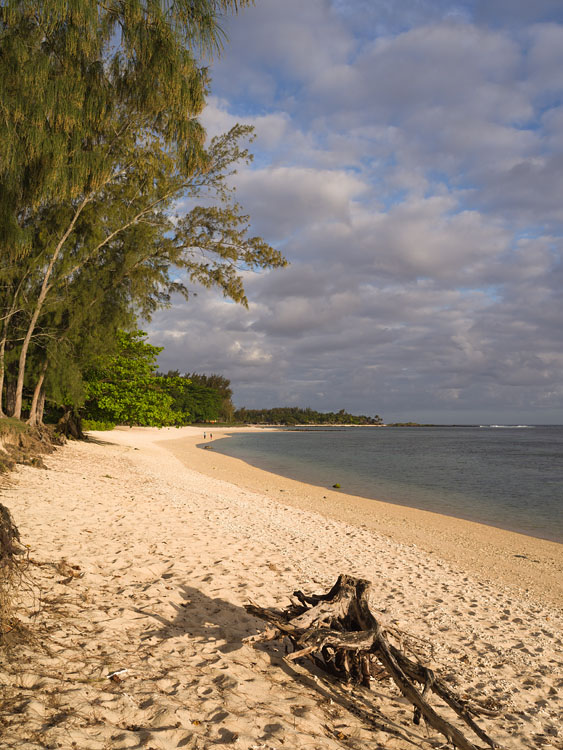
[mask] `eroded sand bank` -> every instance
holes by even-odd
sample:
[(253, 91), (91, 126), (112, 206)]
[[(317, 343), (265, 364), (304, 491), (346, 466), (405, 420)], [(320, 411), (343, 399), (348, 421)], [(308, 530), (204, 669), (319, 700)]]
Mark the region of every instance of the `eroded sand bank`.
[[(440, 736), (410, 724), (411, 710), (387, 681), (376, 685), (379, 721), (395, 728), (390, 735), (348, 710), (349, 692), (321, 680), (305, 667), (287, 665), (277, 644), (252, 650), (241, 641), (263, 627), (242, 608), (250, 600), (266, 605), (283, 605), (295, 587), (314, 592), (330, 586), (342, 571), (374, 581), (374, 608), (398, 626), (435, 646), (431, 664), (449, 676), (458, 690), (497, 698), (503, 706), (502, 716), (484, 721), (491, 735), (508, 748), (562, 748), (561, 723), (563, 679), (562, 546), (410, 509), (351, 498), (270, 475), (233, 459), (194, 447), (203, 440), (201, 429), (174, 430), (135, 429), (96, 434), (97, 443), (71, 443), (47, 459), (49, 471), (21, 467), (0, 499), (12, 512), (34, 560), (26, 593), (39, 643), (14, 661), (2, 661), (0, 672), (3, 697), (0, 747), (10, 748), (209, 748), (226, 745), (247, 749), (413, 748), (446, 747)], [(122, 668), (121, 682), (110, 681), (107, 675)]]

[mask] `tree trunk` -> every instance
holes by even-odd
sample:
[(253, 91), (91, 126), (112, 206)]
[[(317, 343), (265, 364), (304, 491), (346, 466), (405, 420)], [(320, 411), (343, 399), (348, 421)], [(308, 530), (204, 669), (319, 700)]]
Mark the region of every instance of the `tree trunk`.
[(6, 335), (4, 334), (2, 339), (0, 343), (0, 417), (4, 417), (5, 415), (3, 408), (4, 378), (5, 380), (5, 359)]
[[(6, 413), (11, 416), (14, 410), (16, 390), (16, 380), (14, 375), (12, 373), (12, 377), (8, 377), (5, 383), (6, 405)], [(8, 376), (10, 376), (10, 372), (8, 372)]]
[(55, 264), (59, 257), (65, 242), (71, 233), (80, 214), (85, 206), (91, 198), (89, 197), (83, 199), (75, 210), (73, 217), (63, 235), (55, 247), (53, 254), (45, 272), (39, 295), (25, 336), (21, 348), (18, 366), (18, 374), (14, 410), (12, 416), (20, 419), (21, 415), (26, 362), (29, 347), (36, 324), (43, 307), (44, 302), (50, 287), (50, 280)]
[[(2, 339), (0, 342), (0, 416), (5, 416), (2, 407), (2, 402), (5, 377), (5, 353), (8, 340), (8, 333), (10, 324), (12, 319), (16, 313), (19, 295), (25, 280), (25, 273), (17, 285), (14, 291), (10, 307), (3, 320), (2, 335)], [(8, 415), (11, 411), (7, 409)]]
[(38, 407), (40, 399), (40, 396), (43, 390), (44, 380), (48, 365), (48, 360), (45, 358), (36, 384), (30, 409), (29, 417), (27, 423), (32, 426), (37, 424), (41, 421), (38, 417)]
[(82, 429), (81, 417), (76, 413), (72, 407), (66, 407), (65, 412), (57, 424), (57, 432), (58, 432), (68, 438), (73, 438), (78, 440), (82, 440), (86, 439)]
[(43, 421), (45, 402), (46, 396), (44, 384), (43, 385), (41, 391), (37, 408), (37, 424), (42, 425)]
[(15, 308), (15, 301), (14, 299), (10, 310), (4, 319), (3, 324), (2, 340), (0, 342), (0, 416), (5, 416), (2, 406), (5, 376), (5, 354), (8, 335), (9, 324), (14, 314)]

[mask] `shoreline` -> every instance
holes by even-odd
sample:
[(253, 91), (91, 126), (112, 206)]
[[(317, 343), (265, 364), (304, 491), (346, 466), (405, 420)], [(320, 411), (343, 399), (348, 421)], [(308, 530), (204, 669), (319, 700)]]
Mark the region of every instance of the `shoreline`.
[[(318, 513), (334, 520), (381, 533), (402, 544), (415, 545), (427, 553), (436, 555), (481, 577), (536, 594), (563, 609), (563, 545), (545, 539), (434, 512), (345, 493), (341, 491), (310, 484), (272, 473), (234, 457), (201, 448), (203, 429), (189, 428), (195, 431), (175, 440), (173, 433), (159, 443), (187, 466), (210, 477), (222, 479), (244, 489), (266, 494), (284, 505)], [(213, 441), (204, 441), (208, 445), (236, 431), (254, 432), (261, 431), (261, 427), (221, 428), (213, 431)]]
[[(498, 531), (486, 543), (464, 523), (443, 517), (441, 528), (433, 514), (378, 503), (377, 523), (356, 525), (329, 515), (329, 505), (357, 520), (359, 498), (315, 500), (309, 487), (267, 475), (236, 460), (199, 448), (201, 429), (130, 428), (92, 434), (90, 442), (70, 442), (45, 458), (46, 470), (24, 465), (13, 472), (0, 500), (12, 513), (29, 559), (18, 619), (34, 635), (7, 658), (0, 657), (0, 725), (3, 749), (42, 750), (48, 747), (129, 750), (136, 748), (209, 750), (228, 744), (243, 750), (379, 750), (434, 750), (446, 742), (434, 732), (412, 724), (412, 710), (390, 681), (376, 681), (370, 694), (377, 720), (374, 725), (354, 709), (350, 688), (320, 676), (308, 662), (287, 662), (283, 641), (276, 641), (253, 648), (243, 640), (264, 630), (264, 623), (245, 612), (248, 601), (267, 607), (285, 607), (296, 588), (308, 594), (327, 591), (341, 572), (373, 581), (371, 604), (385, 625), (412, 635), (415, 652), (458, 692), (502, 706), (499, 715), (478, 719), (488, 733), (507, 750), (535, 747), (561, 750), (563, 612), (540, 579), (549, 573), (547, 549), (535, 539)], [(537, 562), (517, 557), (506, 561), (520, 581), (504, 582), (500, 562), (512, 542), (537, 550)], [(448, 562), (442, 552), (463, 538), (469, 555), (487, 558), (492, 566), (481, 576), (478, 565), (464, 567), (466, 558)], [(242, 480), (251, 475), (263, 490), (249, 489)]]
[[(489, 528), (493, 528), (526, 537), (557, 544), (563, 546), (563, 536), (559, 535), (558, 538), (554, 538), (531, 533), (525, 529), (514, 528), (468, 516), (463, 516), (422, 507), (398, 500), (392, 499), (384, 499), (375, 495), (352, 492), (346, 492), (339, 490), (338, 495), (345, 495), (349, 497), (372, 501), (385, 504), (418, 510), (439, 516), (476, 524)], [(223, 454), (231, 458), (237, 458), (253, 469), (295, 481), (308, 487), (313, 487), (332, 492), (333, 488), (327, 485), (296, 478), (289, 473), (280, 473), (261, 466), (246, 459), (233, 456), (228, 451)], [(261, 430), (280, 431), (278, 427), (266, 428), (261, 425), (250, 425), (243, 427), (230, 428), (223, 427), (220, 435), (217, 431), (217, 440), (227, 440), (238, 432), (254, 432)], [(308, 430), (302, 429), (295, 430), (284, 429), (283, 432), (303, 432)], [(317, 432), (326, 430), (313, 430)], [(213, 439), (213, 443), (218, 442)]]

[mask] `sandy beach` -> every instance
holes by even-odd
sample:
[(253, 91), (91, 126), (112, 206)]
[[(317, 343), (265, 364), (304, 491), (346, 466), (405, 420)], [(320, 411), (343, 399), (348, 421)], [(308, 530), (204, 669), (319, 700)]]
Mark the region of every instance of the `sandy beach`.
[[(478, 720), (503, 748), (563, 748), (563, 545), (422, 511), (353, 497), (272, 475), (210, 450), (202, 450), (204, 432), (198, 428), (166, 429), (133, 428), (93, 434), (90, 443), (69, 443), (45, 459), (48, 470), (20, 466), (0, 490), (0, 502), (10, 507), (31, 560), (22, 589), (22, 620), (34, 632), (34, 641), (0, 662), (0, 749), (76, 748), (88, 750), (238, 747), (244, 750), (294, 750), (446, 748), (448, 743), (432, 730), (412, 724), (412, 709), (388, 680), (374, 686), (378, 719), (371, 721), (353, 708), (350, 691), (326, 679), (307, 664), (288, 663), (279, 641), (253, 648), (242, 640), (262, 630), (265, 624), (246, 613), (244, 603), (284, 607), (295, 588), (311, 593), (329, 589), (341, 572), (370, 579), (374, 584), (373, 608), (390, 624), (417, 637), (422, 657), (461, 694), (489, 698), (502, 707), (500, 716)], [(214, 442), (224, 433), (213, 430)]]

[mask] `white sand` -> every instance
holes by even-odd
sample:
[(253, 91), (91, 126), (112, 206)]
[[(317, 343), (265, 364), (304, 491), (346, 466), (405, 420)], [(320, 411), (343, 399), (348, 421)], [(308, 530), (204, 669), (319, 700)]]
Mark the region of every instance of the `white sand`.
[[(283, 605), (296, 587), (314, 593), (329, 587), (342, 571), (374, 581), (374, 606), (389, 620), (436, 647), (429, 665), (454, 679), (459, 693), (495, 697), (503, 706), (502, 716), (480, 722), (506, 748), (563, 748), (563, 633), (562, 594), (563, 546), (418, 511), (341, 496), (267, 474), (229, 458), (193, 447), (203, 437), (200, 429), (165, 430), (137, 429), (95, 434), (98, 443), (70, 443), (45, 460), (50, 470), (20, 467), (0, 498), (10, 508), (34, 562), (25, 595), (38, 643), (0, 663), (1, 698), (0, 748), (76, 748), (84, 750), (238, 747), (246, 750), (359, 748), (401, 750), (447, 746), (438, 734), (412, 725), (410, 708), (388, 681), (374, 685), (379, 721), (396, 727), (391, 736), (348, 710), (350, 693), (317, 676), (307, 667), (285, 663), (279, 643), (251, 649), (241, 641), (264, 625), (247, 614), (242, 606), (250, 600), (263, 605)], [(107, 674), (125, 668), (121, 682), (108, 681)], [(234, 479), (236, 485), (201, 472)]]

